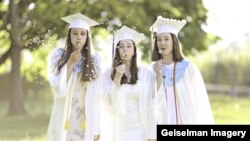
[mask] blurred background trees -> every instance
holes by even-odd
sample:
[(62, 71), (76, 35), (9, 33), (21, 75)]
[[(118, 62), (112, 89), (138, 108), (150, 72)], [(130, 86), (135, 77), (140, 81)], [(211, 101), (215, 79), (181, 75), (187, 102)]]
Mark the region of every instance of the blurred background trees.
[[(50, 93), (46, 76), (47, 67), (46, 60), (49, 51), (53, 49), (59, 39), (63, 39), (66, 35), (68, 25), (60, 19), (61, 17), (79, 12), (84, 14), (92, 18), (102, 24), (93, 30), (93, 38), (104, 30), (108, 33), (112, 34), (120, 26), (124, 24), (137, 30), (144, 33), (149, 39), (143, 43), (142, 54), (142, 58), (146, 61), (150, 61), (150, 38), (151, 34), (149, 28), (156, 19), (158, 15), (165, 17), (181, 19), (187, 19), (187, 24), (179, 35), (180, 40), (182, 44), (185, 55), (197, 55), (197, 52), (207, 50), (208, 46), (216, 42), (219, 38), (205, 32), (201, 27), (206, 24), (207, 15), (207, 11), (204, 6), (202, 0), (182, 1), (184, 0), (94, 0), (85, 0), (84, 2), (79, 0), (1, 0), (0, 3), (0, 87), (0, 99), (9, 99), (9, 115), (17, 115), (25, 113), (24, 102), (24, 97), (29, 95), (34, 96)], [(211, 82), (218, 83), (211, 79), (212, 73), (218, 73), (212, 69), (218, 67), (223, 69), (224, 62), (223, 65), (216, 64), (208, 68), (210, 74), (206, 78)], [(250, 80), (243, 80), (248, 82)], [(105, 34), (103, 36), (109, 36)]]

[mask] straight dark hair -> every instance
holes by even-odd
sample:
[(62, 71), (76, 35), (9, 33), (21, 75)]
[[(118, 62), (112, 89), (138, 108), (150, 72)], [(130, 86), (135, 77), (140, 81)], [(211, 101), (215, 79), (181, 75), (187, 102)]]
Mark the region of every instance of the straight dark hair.
[[(173, 43), (173, 61), (176, 62), (182, 61), (184, 58), (184, 54), (183, 56), (182, 50), (179, 44), (179, 42), (176, 36), (177, 35), (175, 35), (171, 33), (170, 33)], [(154, 42), (152, 56), (152, 61), (157, 61), (161, 59), (162, 59), (162, 55), (159, 52), (159, 50), (157, 44), (157, 35), (155, 35), (154, 38)]]
[[(137, 55), (136, 46), (134, 42), (135, 41), (131, 41), (133, 42), (134, 50), (134, 55), (132, 57), (130, 68), (131, 76), (131, 80), (129, 84), (136, 84), (138, 79), (138, 74), (137, 59)], [(115, 57), (113, 58), (113, 62), (112, 67), (113, 65), (113, 70), (111, 76), (111, 78), (113, 81), (116, 73), (116, 67), (122, 64), (121, 56), (120, 56), (119, 52), (119, 48), (120, 42), (118, 42), (115, 49)], [(122, 76), (120, 84), (128, 84), (128, 78), (123, 73), (123, 76)]]

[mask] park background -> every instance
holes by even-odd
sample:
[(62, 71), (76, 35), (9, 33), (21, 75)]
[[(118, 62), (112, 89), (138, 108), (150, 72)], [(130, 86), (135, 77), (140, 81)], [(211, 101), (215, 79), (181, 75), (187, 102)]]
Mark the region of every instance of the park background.
[(149, 28), (156, 19), (158, 15), (165, 17), (187, 20), (187, 24), (179, 34), (179, 38), (183, 47), (183, 51), (187, 58), (195, 62), (200, 69), (206, 84), (213, 113), (215, 118), (216, 124), (250, 124), (250, 77), (249, 73), (250, 67), (250, 20), (249, 15), (250, 11), (249, 7), (250, 3), (248, 0), (0, 0), (0, 141), (44, 141), (46, 133), (53, 102), (53, 96), (47, 80), (47, 57), (49, 52), (56, 47), (63, 47), (68, 25), (60, 19), (61, 17), (80, 12), (101, 23), (102, 24), (92, 29), (92, 33), (93, 43), (95, 46), (94, 50), (101, 55), (104, 63), (111, 64), (112, 40), (112, 34), (122, 25), (126, 25), (144, 33), (148, 38), (139, 47), (142, 63), (146, 64), (150, 63), (151, 39), (151, 35)]

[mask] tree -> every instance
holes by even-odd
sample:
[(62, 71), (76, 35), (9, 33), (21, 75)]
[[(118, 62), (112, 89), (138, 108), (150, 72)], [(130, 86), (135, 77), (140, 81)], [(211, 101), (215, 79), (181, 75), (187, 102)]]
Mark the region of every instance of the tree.
[[(173, 0), (169, 1), (163, 0), (156, 0), (152, 1), (148, 0), (125, 0), (121, 1), (115, 0), (104, 0), (100, 1), (94, 0), (88, 0), (85, 2), (78, 0), (69, 0), (65, 1), (55, 0), (9, 0), (4, 2), (0, 0), (0, 32), (1, 40), (0, 45), (3, 45), (5, 49), (3, 54), (0, 49), (0, 65), (3, 65), (10, 57), (11, 63), (11, 71), (8, 73), (11, 74), (11, 84), (10, 106), (9, 113), (12, 115), (16, 115), (25, 113), (23, 98), (22, 79), (20, 71), (20, 66), (24, 63), (20, 61), (22, 51), (27, 50), (31, 51), (36, 50), (41, 47), (42, 44), (51, 37), (56, 37), (58, 40), (66, 35), (66, 23), (60, 21), (60, 17), (79, 12), (83, 13), (103, 24), (98, 27), (108, 29), (112, 33), (120, 26), (124, 24), (144, 33), (149, 37), (151, 34), (149, 29), (159, 14), (165, 17), (181, 19), (186, 19), (188, 23), (180, 34), (180, 39), (183, 45), (184, 52), (190, 54), (192, 49), (205, 50), (209, 43), (216, 41), (216, 38), (214, 37), (208, 39), (208, 35), (202, 30), (201, 25), (205, 23), (207, 17), (206, 14), (207, 12), (203, 5), (202, 0), (185, 1), (181, 0)], [(149, 60), (148, 53), (151, 48), (149, 42), (146, 42), (142, 50), (144, 54), (143, 58)]]
[[(5, 35), (10, 36), (10, 38), (7, 37), (2, 40), (10, 43), (7, 51), (1, 55), (0, 60), (0, 65), (5, 63), (9, 57), (11, 61), (10, 82), (10, 102), (9, 115), (17, 115), (24, 114), (25, 112), (23, 97), (22, 80), (20, 71), (21, 59), (21, 51), (25, 49), (32, 50), (37, 49), (50, 35), (49, 29), (52, 28), (53, 21), (55, 22), (61, 15), (49, 16), (45, 16), (42, 14), (50, 15), (59, 11), (59, 9), (64, 9), (58, 13), (64, 14), (64, 11), (67, 11), (69, 9), (63, 8), (68, 2), (62, 2), (58, 6), (56, 0), (50, 1), (45, 2), (41, 0), (35, 2), (31, 0), (23, 1), (13, 0), (9, 0), (9, 3), (2, 3), (1, 4), (0, 16), (3, 17), (2, 23), (0, 26), (1, 31), (5, 32)], [(63, 35), (61, 31), (62, 26), (58, 29), (58, 32), (56, 28), (51, 29), (56, 31), (58, 35)], [(48, 9), (49, 5), (55, 5), (53, 9)], [(3, 7), (7, 4), (9, 7)], [(41, 19), (36, 18), (41, 16)], [(52, 24), (46, 24), (51, 22)], [(59, 39), (62, 36), (58, 36)]]
[[(182, 19), (186, 19), (188, 23), (187, 24), (180, 33), (179, 36), (181, 42), (183, 46), (183, 50), (186, 55), (191, 54), (193, 50), (201, 51), (207, 49), (208, 45), (217, 41), (218, 37), (213, 36), (206, 33), (202, 30), (202, 25), (206, 23), (207, 15), (207, 11), (204, 6), (202, 0), (185, 1), (181, 0), (156, 0), (152, 1), (148, 0), (125, 0), (121, 1), (113, 0), (104, 0), (100, 1), (92, 1), (92, 3), (88, 3), (90, 8), (84, 10), (84, 13), (89, 13), (87, 14), (100, 20), (99, 21), (103, 23), (102, 27), (111, 27), (111, 33), (118, 28), (119, 24), (125, 24), (140, 31), (144, 33), (150, 38), (151, 34), (149, 28), (153, 23), (156, 19), (159, 14), (164, 17)], [(149, 60), (148, 53), (150, 51), (151, 47), (149, 42), (147, 42), (142, 49), (143, 53), (143, 59)]]

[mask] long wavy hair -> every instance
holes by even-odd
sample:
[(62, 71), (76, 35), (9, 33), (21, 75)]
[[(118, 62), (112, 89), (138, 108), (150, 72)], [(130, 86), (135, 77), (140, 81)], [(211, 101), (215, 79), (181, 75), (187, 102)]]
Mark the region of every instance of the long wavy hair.
[[(120, 84), (132, 84), (136, 84), (138, 79), (138, 74), (137, 59), (137, 55), (136, 46), (134, 42), (132, 41), (133, 42), (134, 50), (134, 55), (132, 57), (130, 68), (131, 75), (131, 79), (130, 83), (128, 83), (128, 78), (123, 73), (123, 76), (122, 76)], [(111, 76), (111, 78), (113, 81), (116, 73), (116, 67), (122, 64), (121, 56), (120, 56), (119, 52), (119, 48), (120, 42), (118, 42), (116, 46), (115, 53), (115, 55), (113, 59), (113, 65), (112, 63), (113, 69)]]
[[(96, 78), (96, 71), (94, 68), (94, 61), (92, 57), (91, 56), (91, 45), (90, 40), (89, 33), (87, 30), (87, 38), (85, 43), (82, 48), (81, 53), (83, 61), (83, 64), (81, 69), (82, 71), (81, 81), (88, 81), (95, 80)], [(66, 39), (65, 45), (65, 49), (61, 57), (58, 61), (56, 66), (55, 66), (57, 71), (57, 75), (59, 74), (62, 68), (67, 62), (70, 56), (73, 51), (73, 47), (70, 34), (71, 33), (71, 29), (69, 29)]]
[[(177, 35), (175, 35), (171, 33), (170, 32), (173, 43), (173, 52), (172, 50), (173, 56), (173, 61), (175, 62), (179, 62), (183, 60), (184, 58), (184, 56), (182, 52), (181, 45), (180, 47), (179, 42), (176, 36)], [(157, 37), (155, 34), (154, 38), (154, 42), (152, 56), (152, 61), (157, 61), (161, 59), (162, 59), (162, 54), (159, 53), (159, 50), (157, 44)]]

